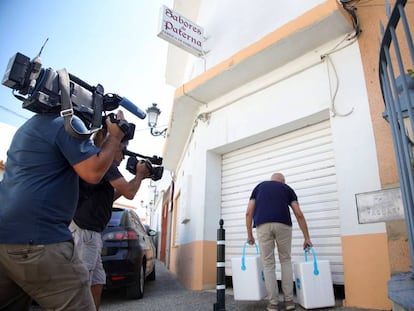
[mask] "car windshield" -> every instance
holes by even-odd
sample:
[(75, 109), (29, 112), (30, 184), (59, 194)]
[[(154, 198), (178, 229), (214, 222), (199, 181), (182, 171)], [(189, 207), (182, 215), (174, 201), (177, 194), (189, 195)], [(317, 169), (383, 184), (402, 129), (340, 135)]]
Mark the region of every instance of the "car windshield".
[(122, 214), (123, 216), (123, 211), (121, 210), (113, 210), (111, 219), (110, 220), (107, 226), (119, 226), (121, 222)]

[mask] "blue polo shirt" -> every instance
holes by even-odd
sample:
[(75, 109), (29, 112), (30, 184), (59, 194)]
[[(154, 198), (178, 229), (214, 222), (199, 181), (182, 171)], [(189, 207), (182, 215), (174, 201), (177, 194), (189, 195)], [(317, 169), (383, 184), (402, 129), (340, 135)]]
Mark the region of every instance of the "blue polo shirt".
[(292, 202), (297, 200), (297, 196), (292, 188), (286, 184), (275, 181), (265, 181), (258, 184), (254, 189), (250, 197), (250, 200), (255, 200), (255, 206), (253, 218), (255, 227), (264, 223), (273, 222), (277, 222), (292, 226), (292, 222), (289, 207)]
[(78, 198), (78, 176), (72, 166), (100, 152), (90, 139), (83, 140), (72, 137), (65, 130), (62, 116), (39, 114), (30, 119), (17, 130), (7, 153), (6, 169), (3, 179), (0, 183), (0, 244), (46, 244), (55, 243), (72, 239), (68, 226), (74, 215)]

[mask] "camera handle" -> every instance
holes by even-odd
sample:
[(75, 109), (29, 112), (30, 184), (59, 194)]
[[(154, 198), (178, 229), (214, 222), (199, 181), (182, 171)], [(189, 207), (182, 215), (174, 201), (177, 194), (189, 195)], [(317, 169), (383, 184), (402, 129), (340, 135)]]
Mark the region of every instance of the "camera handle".
[(129, 123), (125, 120), (120, 120), (116, 119), (116, 117), (114, 113), (110, 113), (109, 116), (111, 123), (116, 123), (120, 129), (121, 129), (125, 136), (126, 135), (127, 135), (129, 131)]
[(123, 152), (124, 155), (133, 157), (137, 157), (148, 160), (153, 164), (156, 165), (162, 165), (162, 158), (154, 155), (154, 156), (151, 157), (147, 156), (137, 153), (131, 151), (126, 149), (126, 147), (124, 147)]

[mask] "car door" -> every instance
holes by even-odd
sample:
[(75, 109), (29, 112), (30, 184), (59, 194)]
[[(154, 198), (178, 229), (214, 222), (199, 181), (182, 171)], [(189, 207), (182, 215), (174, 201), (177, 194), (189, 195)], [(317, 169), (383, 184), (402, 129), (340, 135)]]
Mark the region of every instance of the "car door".
[(130, 219), (132, 223), (139, 236), (139, 241), (146, 258), (146, 277), (154, 270), (155, 264), (155, 247), (152, 239), (147, 233), (138, 216), (135, 212), (131, 210), (130, 213)]

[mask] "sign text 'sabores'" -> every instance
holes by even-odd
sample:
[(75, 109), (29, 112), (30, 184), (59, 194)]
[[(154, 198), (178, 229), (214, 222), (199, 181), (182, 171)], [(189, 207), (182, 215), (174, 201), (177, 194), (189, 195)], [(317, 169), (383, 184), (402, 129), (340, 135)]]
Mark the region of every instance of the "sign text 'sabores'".
[(158, 35), (161, 38), (191, 53), (196, 56), (200, 56), (204, 54), (203, 46), (204, 38), (204, 29), (198, 25), (165, 6), (161, 7), (161, 18), (160, 27)]

